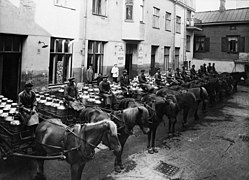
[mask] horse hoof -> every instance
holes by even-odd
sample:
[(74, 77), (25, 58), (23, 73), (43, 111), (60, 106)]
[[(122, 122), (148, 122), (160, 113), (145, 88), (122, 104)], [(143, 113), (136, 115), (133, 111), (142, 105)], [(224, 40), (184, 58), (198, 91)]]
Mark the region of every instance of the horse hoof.
[(114, 172), (121, 173), (121, 169), (120, 166), (115, 166), (114, 170), (116, 171)]
[(148, 153), (150, 154), (154, 154), (154, 150), (151, 148), (152, 149), (148, 149)]
[(158, 150), (155, 148), (153, 148), (154, 153), (158, 153)]

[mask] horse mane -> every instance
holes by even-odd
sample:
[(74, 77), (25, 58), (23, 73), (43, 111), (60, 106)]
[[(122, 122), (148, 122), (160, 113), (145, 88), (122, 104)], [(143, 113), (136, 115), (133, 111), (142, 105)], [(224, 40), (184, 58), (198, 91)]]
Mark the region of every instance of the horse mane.
[(90, 123), (86, 123), (87, 127), (88, 125), (93, 126), (97, 126), (104, 123), (107, 123), (110, 129), (111, 133), (111, 135), (116, 136), (117, 136), (117, 127), (115, 123), (109, 119), (104, 119), (104, 120), (97, 122)]
[(149, 113), (147, 109), (143, 106), (138, 106), (136, 107), (128, 108), (124, 110), (123, 109), (123, 113), (126, 118), (126, 121), (127, 119), (130, 123), (135, 117), (136, 119), (137, 113), (140, 111), (138, 110), (142, 110), (143, 111), (142, 116), (148, 118), (149, 118)]

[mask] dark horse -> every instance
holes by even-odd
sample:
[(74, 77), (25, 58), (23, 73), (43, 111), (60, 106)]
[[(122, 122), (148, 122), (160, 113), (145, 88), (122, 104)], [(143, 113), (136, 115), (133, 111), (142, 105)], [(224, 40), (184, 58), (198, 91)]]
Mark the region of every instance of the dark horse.
[(233, 91), (236, 92), (237, 92), (237, 86), (239, 82), (243, 80), (243, 81), (247, 79), (248, 78), (246, 72), (238, 72), (226, 73), (227, 72), (220, 74), (224, 76), (224, 75), (229, 76), (229, 74), (232, 78)]
[(206, 103), (207, 103), (209, 99), (209, 95), (205, 87), (195, 87), (197, 88), (193, 88), (187, 89), (188, 92), (192, 92), (195, 95), (197, 103), (197, 108), (198, 108), (200, 103), (202, 102), (202, 111), (206, 111)]
[[(121, 151), (117, 153), (115, 151), (114, 154), (116, 156), (114, 166), (116, 172), (121, 172), (121, 169), (125, 169), (122, 163), (122, 157), (123, 148), (129, 136), (133, 134), (133, 126), (138, 125), (145, 135), (149, 132), (149, 125), (148, 121), (149, 117), (149, 113), (147, 109), (146, 108), (142, 106), (137, 106), (139, 107), (128, 108), (121, 111), (115, 111), (113, 112), (114, 113), (108, 114), (100, 109), (96, 108), (87, 108), (83, 110), (80, 114), (80, 117), (81, 121), (86, 122), (96, 122), (101, 120), (104, 118), (111, 116), (113, 121), (117, 124), (118, 130), (118, 136), (121, 146)], [(109, 146), (107, 142), (105, 141), (105, 137), (103, 137), (103, 144)]]
[[(108, 139), (109, 147), (116, 153), (120, 153), (121, 147), (117, 134), (117, 128), (116, 124), (109, 119), (107, 119), (94, 123), (80, 124), (76, 124), (72, 127), (69, 127), (63, 124), (60, 120), (56, 119), (50, 119), (40, 123), (36, 130), (36, 149), (37, 155), (46, 156), (51, 156), (63, 154), (66, 158), (66, 160), (71, 166), (71, 180), (80, 180), (81, 178), (82, 172), (87, 161), (91, 160), (94, 156), (95, 152), (94, 149), (98, 146), (102, 139), (104, 135)], [(38, 170), (37, 174), (36, 179), (45, 179), (43, 166), (44, 164), (44, 159), (37, 160), (38, 164)]]
[(186, 90), (182, 90), (178, 91), (171, 90), (167, 88), (163, 88), (163, 89), (158, 90), (156, 94), (159, 96), (164, 97), (170, 94), (173, 95), (175, 103), (177, 103), (179, 110), (183, 110), (183, 127), (187, 122), (187, 118), (190, 110), (193, 109), (194, 109), (194, 116), (195, 120), (198, 120), (199, 118), (197, 111), (198, 112), (197, 100), (196, 97), (193, 93)]

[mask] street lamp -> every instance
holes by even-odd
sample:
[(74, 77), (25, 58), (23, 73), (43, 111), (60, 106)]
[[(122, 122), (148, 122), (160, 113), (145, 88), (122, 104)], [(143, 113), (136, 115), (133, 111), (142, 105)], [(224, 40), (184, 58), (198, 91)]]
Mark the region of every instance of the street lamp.
[(45, 48), (49, 46), (43, 42), (39, 41), (38, 44), (43, 44), (42, 47), (43, 48)]

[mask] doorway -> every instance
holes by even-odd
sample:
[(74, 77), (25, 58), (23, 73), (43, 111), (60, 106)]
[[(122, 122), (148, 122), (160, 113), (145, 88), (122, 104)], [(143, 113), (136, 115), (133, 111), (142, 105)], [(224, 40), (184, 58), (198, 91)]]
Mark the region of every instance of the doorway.
[(158, 47), (159, 46), (152, 46), (151, 49), (151, 62), (150, 71), (150, 75), (154, 75), (156, 71), (155, 64), (156, 54)]
[(133, 57), (134, 54), (133, 53), (137, 48), (137, 44), (126, 44), (126, 48), (125, 63), (125, 68), (127, 71), (129, 77), (131, 78), (135, 75), (135, 71), (134, 73), (132, 67)]
[(4, 34), (0, 34), (0, 94), (5, 96), (6, 97), (15, 101), (17, 100), (17, 96), (19, 92), (20, 86), (21, 63), (22, 47), (22, 43), (25, 37), (24, 36), (14, 35)]
[(0, 73), (1, 71), (0, 78), (0, 83), (1, 81), (0, 90), (0, 94), (4, 95), (6, 97), (15, 101), (16, 99), (17, 101), (17, 95), (19, 90), (19, 86), (20, 60), (20, 54), (3, 54), (1, 55), (0, 56)]

